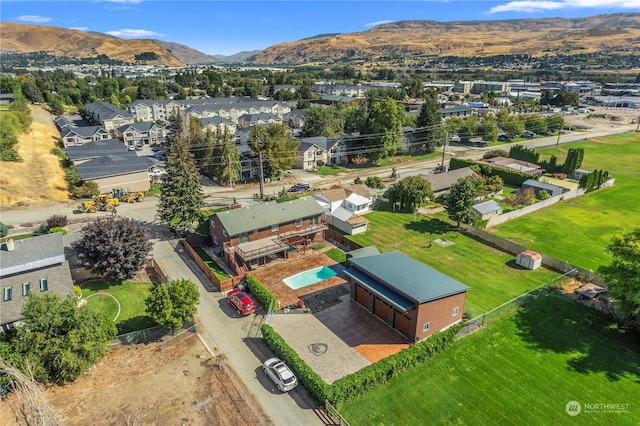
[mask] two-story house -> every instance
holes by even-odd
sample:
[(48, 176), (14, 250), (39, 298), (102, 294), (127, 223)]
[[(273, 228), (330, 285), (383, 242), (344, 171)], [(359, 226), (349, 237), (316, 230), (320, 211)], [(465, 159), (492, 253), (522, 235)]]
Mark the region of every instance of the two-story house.
[(367, 231), (368, 221), (362, 215), (370, 211), (373, 202), (373, 198), (363, 185), (351, 185), (346, 187), (334, 188), (317, 193), (313, 195), (317, 203), (325, 210), (324, 219), (329, 225), (333, 226), (353, 236)]
[(63, 235), (59, 233), (53, 233), (15, 241), (9, 238), (2, 246), (0, 250), (0, 294), (2, 298), (0, 302), (0, 331), (5, 331), (18, 324), (24, 318), (23, 307), (28, 296), (32, 293), (42, 294), (52, 292), (64, 297), (73, 293), (73, 282), (68, 262), (64, 255)]
[(140, 147), (144, 145), (157, 144), (166, 142), (166, 132), (165, 128), (153, 122), (148, 121), (146, 122), (138, 122), (131, 124), (127, 124), (116, 129), (116, 135), (128, 146), (133, 146)]
[(342, 140), (329, 138), (321, 136), (316, 137), (302, 138), (297, 149), (295, 164), (296, 167), (306, 171), (312, 171), (319, 166), (328, 165), (338, 165), (347, 161), (345, 144)]
[(103, 128), (99, 126), (86, 126), (82, 127), (68, 126), (64, 126), (61, 130), (61, 138), (65, 147), (72, 147), (79, 146), (92, 141), (105, 140), (111, 138), (110, 134)]
[(121, 109), (109, 103), (103, 102), (94, 102), (85, 105), (85, 113), (102, 126), (109, 132), (113, 131), (117, 128), (126, 124), (134, 124), (134, 116), (129, 112)]
[(280, 259), (286, 259), (290, 253), (305, 249), (310, 245), (324, 240), (324, 231), (327, 227), (323, 220), (324, 209), (311, 196), (281, 203), (273, 201), (220, 212), (209, 217), (210, 233), (214, 247), (229, 268), (239, 274), (244, 271)]

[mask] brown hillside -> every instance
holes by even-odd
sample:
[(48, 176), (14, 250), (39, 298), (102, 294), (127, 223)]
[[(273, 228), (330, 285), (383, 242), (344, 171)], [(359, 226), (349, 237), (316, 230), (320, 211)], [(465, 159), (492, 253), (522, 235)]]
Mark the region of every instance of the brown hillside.
[(401, 21), (379, 26), (362, 32), (321, 37), (274, 45), (255, 55), (251, 62), (258, 63), (303, 63), (323, 60), (328, 61), (344, 58), (355, 59), (388, 55), (488, 56), (507, 54), (529, 54), (535, 56), (600, 52), (640, 54), (640, 13), (624, 13), (571, 19), (557, 18), (479, 21), (442, 22), (430, 21)]
[(111, 58), (133, 63), (135, 55), (145, 52), (153, 52), (158, 55), (159, 60), (147, 62), (157, 65), (174, 66), (183, 66), (182, 62), (167, 49), (150, 39), (136, 39), (126, 40), (110, 36), (57, 27), (0, 22), (0, 38), (3, 50), (15, 50), (27, 53), (32, 52), (46, 51), (58, 56), (83, 57), (92, 57), (103, 54)]

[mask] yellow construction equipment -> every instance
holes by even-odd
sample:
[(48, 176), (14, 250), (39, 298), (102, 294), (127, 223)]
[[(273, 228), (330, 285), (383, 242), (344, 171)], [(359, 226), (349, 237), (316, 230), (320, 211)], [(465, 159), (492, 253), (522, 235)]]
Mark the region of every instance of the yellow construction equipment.
[(119, 206), (119, 201), (117, 198), (113, 198), (110, 194), (102, 194), (89, 201), (85, 201), (81, 203), (78, 207), (82, 212), (89, 213), (94, 213), (99, 210), (104, 211), (111, 212), (115, 207)]
[(94, 201), (86, 201), (81, 204), (77, 207), (83, 212), (88, 213), (95, 213), (97, 210), (96, 202)]
[(113, 197), (118, 199), (121, 202), (127, 202), (129, 203), (140, 202), (144, 200), (144, 192), (126, 192), (121, 188), (113, 190)]

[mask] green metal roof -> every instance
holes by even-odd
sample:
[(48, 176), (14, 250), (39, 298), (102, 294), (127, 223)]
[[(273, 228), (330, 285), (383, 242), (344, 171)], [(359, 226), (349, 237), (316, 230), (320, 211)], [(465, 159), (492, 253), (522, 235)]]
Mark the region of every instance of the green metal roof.
[(350, 262), (352, 266), (364, 272), (371, 277), (405, 297), (418, 303), (424, 303), (468, 291), (469, 287), (407, 256), (399, 252), (391, 252), (376, 255), (352, 258)]
[(220, 212), (216, 214), (227, 232), (229, 236), (235, 236), (258, 229), (263, 229), (271, 226), (275, 224), (280, 224), (292, 222), (296, 220), (314, 216), (316, 217), (324, 213), (324, 209), (317, 203), (313, 197), (304, 197), (295, 200), (279, 203), (273, 201)]
[(345, 274), (354, 278), (360, 282), (361, 284), (370, 289), (379, 296), (392, 305), (403, 312), (407, 312), (415, 306), (414, 302), (407, 299), (397, 292), (381, 283), (354, 267), (343, 270)]

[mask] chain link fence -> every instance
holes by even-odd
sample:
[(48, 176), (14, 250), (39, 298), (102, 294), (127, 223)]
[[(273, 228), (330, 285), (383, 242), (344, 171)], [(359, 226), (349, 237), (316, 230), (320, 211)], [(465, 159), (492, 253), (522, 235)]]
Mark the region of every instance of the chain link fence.
[(578, 269), (573, 269), (565, 273), (556, 277), (549, 281), (544, 283), (536, 288), (506, 302), (490, 311), (477, 316), (469, 321), (458, 333), (456, 337), (460, 338), (475, 331), (484, 326), (491, 324), (517, 309), (532, 300), (554, 289), (558, 283), (569, 277), (574, 277), (578, 274)]

